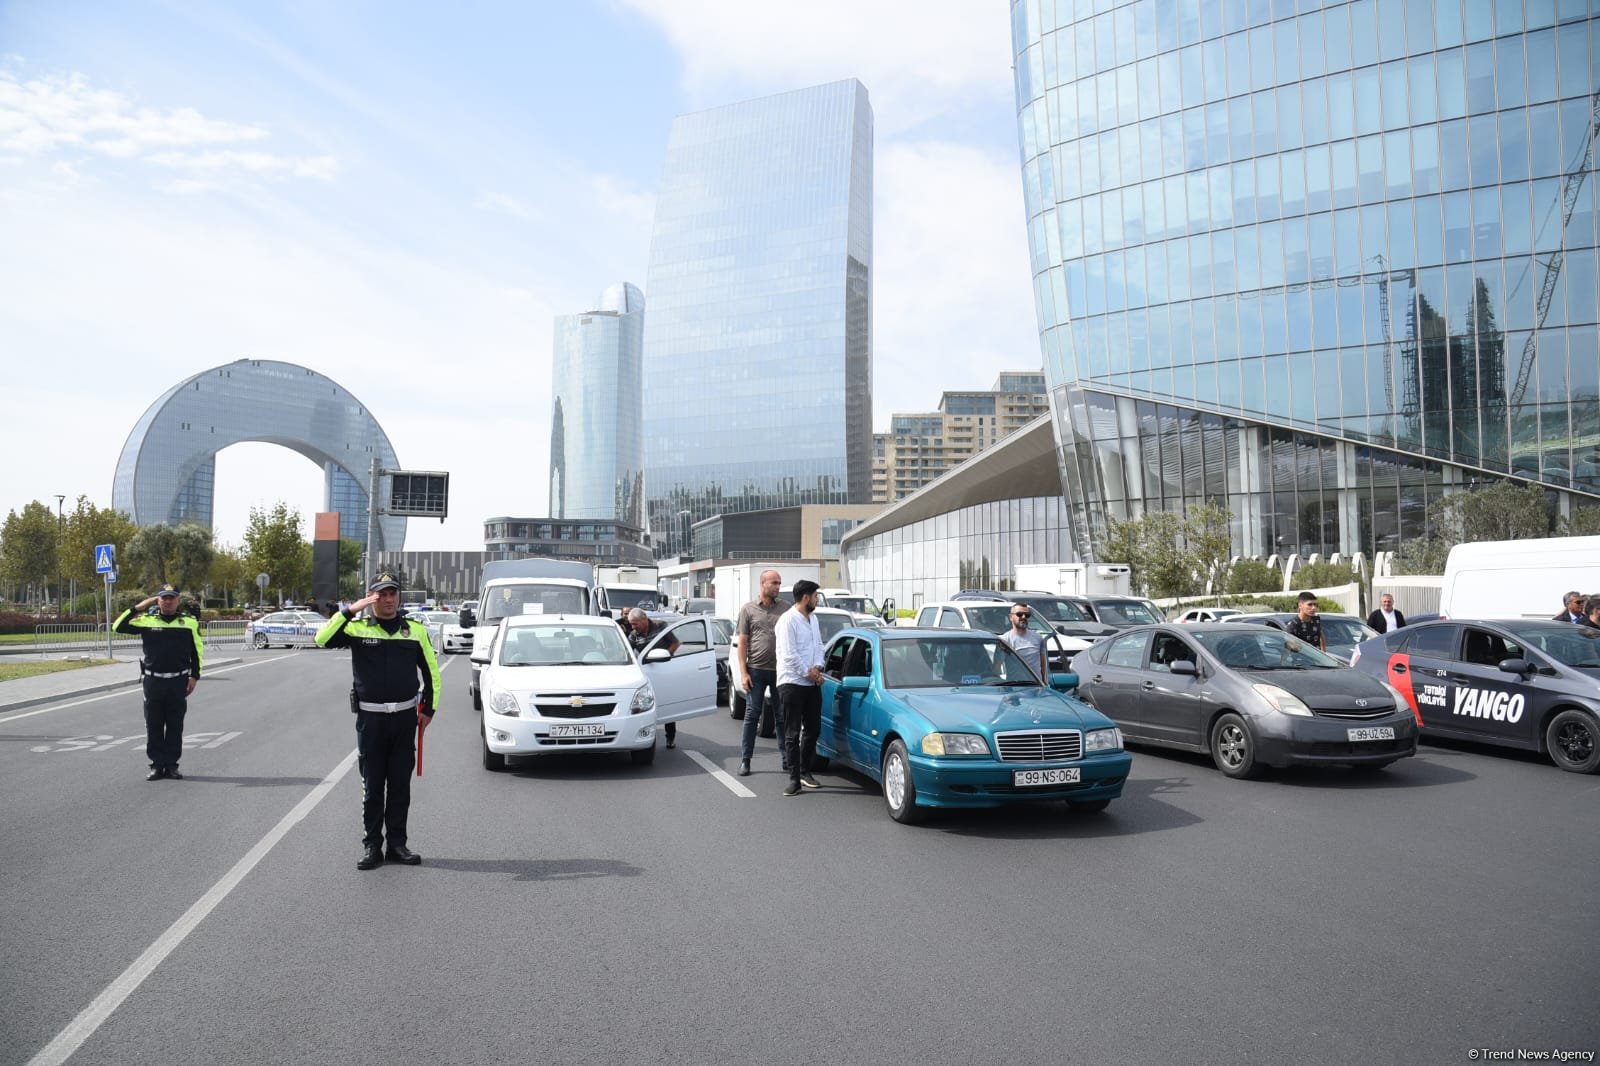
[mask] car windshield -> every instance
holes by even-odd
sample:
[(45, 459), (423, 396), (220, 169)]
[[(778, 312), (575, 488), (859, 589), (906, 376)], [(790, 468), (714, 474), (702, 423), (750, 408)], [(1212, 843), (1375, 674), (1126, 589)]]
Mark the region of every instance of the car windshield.
[(1564, 665), (1589, 669), (1600, 668), (1600, 631), (1587, 626), (1550, 622), (1534, 623), (1509, 623), (1503, 627), (1522, 641)]
[(605, 586), (607, 604), (613, 609), (629, 609), (639, 607), (652, 612), (661, 606), (659, 597), (655, 592), (628, 587)]
[(959, 639), (941, 636), (926, 636), (913, 639), (892, 639), (882, 641), (882, 667), (886, 686), (890, 688), (918, 688), (966, 686), (1042, 687), (1039, 678), (1010, 648), (996, 639)]
[(1089, 615), (1078, 605), (1068, 600), (1054, 598), (1030, 597), (1025, 603), (1037, 613), (1052, 621), (1065, 622), (1091, 621)]
[(1009, 604), (1000, 603), (992, 606), (967, 606), (965, 611), (969, 628), (986, 630), (992, 633), (999, 634), (1009, 629), (1011, 624), (1009, 616), (1011, 608)]
[(516, 625), (507, 630), (502, 641), (498, 662), (505, 666), (598, 665), (625, 665), (634, 661), (618, 627), (611, 625), (574, 625), (562, 623)]
[(1153, 624), (1162, 621), (1149, 610), (1143, 603), (1134, 600), (1098, 601), (1095, 606), (1101, 620), (1109, 624), (1122, 625)]
[(853, 625), (853, 619), (846, 613), (836, 614), (818, 611), (815, 614), (818, 624), (822, 642), (825, 645), (842, 630)]
[(1372, 637), (1377, 636), (1377, 632), (1356, 619), (1332, 618), (1324, 616), (1322, 620), (1322, 626), (1327, 644), (1331, 647), (1350, 648)]
[(861, 614), (879, 614), (879, 608), (870, 597), (853, 595), (849, 596), (829, 596), (827, 600), (827, 606)]
[(1338, 661), (1305, 643), (1281, 631), (1265, 627), (1237, 632), (1202, 630), (1191, 633), (1223, 666), (1233, 669), (1262, 670), (1317, 669), (1338, 669), (1341, 665)]
[(585, 592), (581, 588), (561, 586), (517, 585), (500, 587), (490, 592), (479, 619), (484, 624), (496, 623), (506, 617), (522, 614), (588, 614)]

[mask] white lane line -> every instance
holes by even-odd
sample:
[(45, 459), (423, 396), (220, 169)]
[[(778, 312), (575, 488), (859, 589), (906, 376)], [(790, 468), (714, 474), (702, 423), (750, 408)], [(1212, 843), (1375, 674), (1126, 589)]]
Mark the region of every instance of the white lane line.
[(687, 749), (682, 749), (684, 754), (700, 765), (703, 769), (737, 796), (744, 798), (755, 798), (757, 794), (741, 784), (731, 775), (719, 767), (708, 758), (698, 751)]
[(353, 749), (334, 769), (240, 860), (50, 1042), (29, 1061), (27, 1066), (58, 1066), (69, 1058), (141, 984), (231, 892), (271, 849), (328, 794), (356, 762), (357, 752)]
[[(35, 715), (80, 706), (123, 695), (134, 689), (134, 685), (130, 685), (99, 695), (63, 704), (54, 704), (4, 717), (0, 717), (0, 724), (18, 720)], [(293, 657), (290, 655), (279, 655), (270, 658), (218, 668), (211, 674), (218, 674)]]

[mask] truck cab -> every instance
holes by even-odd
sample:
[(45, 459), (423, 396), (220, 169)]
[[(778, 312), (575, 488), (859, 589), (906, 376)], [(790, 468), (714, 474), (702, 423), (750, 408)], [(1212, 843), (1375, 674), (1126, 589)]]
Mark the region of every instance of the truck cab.
[(497, 630), (504, 619), (521, 615), (558, 614), (598, 614), (593, 566), (585, 563), (553, 560), (522, 559), (485, 563), (483, 581), (475, 608), (461, 610), (460, 625), (473, 630), (473, 647), (470, 657), (469, 693), (475, 710), (482, 710), (482, 697), (479, 682), (482, 667), (489, 659)]

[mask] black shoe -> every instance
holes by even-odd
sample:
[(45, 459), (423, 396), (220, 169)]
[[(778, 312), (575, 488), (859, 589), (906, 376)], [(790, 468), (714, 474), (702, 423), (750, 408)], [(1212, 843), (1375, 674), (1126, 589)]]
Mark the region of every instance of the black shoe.
[(738, 771), (738, 776), (751, 776), (751, 767), (749, 759), (743, 759), (740, 763)]
[(177, 767), (171, 767), (165, 773), (166, 777), (175, 780), (181, 780), (184, 776)]
[(403, 846), (388, 848), (385, 857), (387, 861), (410, 865), (419, 865), (422, 861), (422, 857)]
[(820, 785), (811, 773), (802, 773), (799, 778), (801, 785), (807, 788), (815, 789), (820, 788)]
[(166, 776), (166, 771), (161, 768), (152, 768), (147, 774), (146, 781), (153, 781), (161, 779)]
[(665, 746), (667, 749), (671, 749), (675, 748), (675, 735), (667, 735), (665, 742)]
[(784, 789), (782, 794), (785, 796), (795, 796), (800, 794), (802, 790), (801, 784), (797, 781), (792, 780)]
[(382, 865), (384, 860), (382, 851), (377, 845), (366, 848), (356, 865), (359, 870), (372, 870)]

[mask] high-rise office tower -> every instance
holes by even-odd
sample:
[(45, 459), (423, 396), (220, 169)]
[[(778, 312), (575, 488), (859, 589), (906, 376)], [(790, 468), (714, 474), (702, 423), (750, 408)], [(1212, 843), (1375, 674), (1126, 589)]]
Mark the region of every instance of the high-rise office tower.
[(720, 513), (815, 503), (869, 502), (871, 469), (872, 114), (864, 86), (851, 79), (680, 116), (673, 122), (657, 204), (647, 281), (651, 302), (644, 335), (645, 466), (649, 519), (662, 555), (685, 551), (690, 523)]
[(642, 424), (641, 375), (644, 298), (637, 286), (622, 282), (605, 290), (595, 310), (554, 319), (552, 432), (550, 454), (549, 514), (552, 518), (612, 520), (642, 530), (643, 428)]
[(1387, 550), (1424, 533), (1429, 502), (1488, 478), (1513, 476), (1547, 486), (1559, 508), (1600, 501), (1600, 354), (1597, 350), (1596, 128), (1600, 118), (1600, 22), (1583, 3), (1378, 0), (1294, 5), (1264, 0), (1137, 0), (1127, 3), (1014, 0), (1011, 6), (1024, 186), (1035, 287), (1063, 481), (1078, 552), (1093, 555), (1110, 516), (1121, 518), (1213, 499), (1233, 511), (1235, 550), (1249, 554)]

